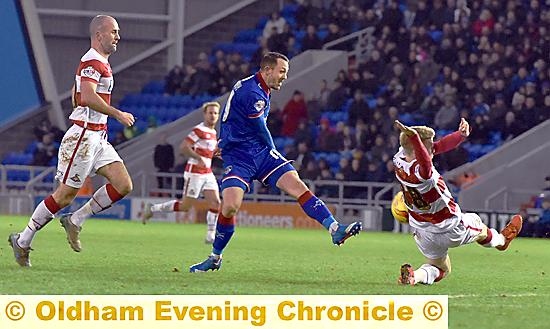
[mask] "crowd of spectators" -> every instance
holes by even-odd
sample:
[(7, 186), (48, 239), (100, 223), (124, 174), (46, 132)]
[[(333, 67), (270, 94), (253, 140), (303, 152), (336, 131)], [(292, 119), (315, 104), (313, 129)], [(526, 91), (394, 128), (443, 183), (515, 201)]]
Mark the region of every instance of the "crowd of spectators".
[[(271, 14), (258, 41), (258, 49), (248, 62), (238, 53), (226, 54), (219, 49), (210, 59), (205, 52), (199, 56), (196, 64), (174, 69), (167, 77), (166, 92), (196, 94), (205, 92), (217, 95), (227, 92), (234, 82), (256, 70), (262, 54), (270, 50), (282, 52), (290, 56), (308, 49), (319, 49), (324, 44), (351, 32), (368, 27), (373, 27), (372, 48), (365, 57), (350, 61), (350, 69), (340, 72), (333, 82), (322, 81), (318, 93), (308, 96), (297, 90), (290, 101), (280, 109), (273, 105), (268, 124), (273, 135), (293, 139), (294, 143), (285, 147), (287, 157), (294, 158), (301, 175), (309, 179), (338, 179), (352, 181), (393, 181), (391, 157), (398, 148), (397, 132), (391, 124), (397, 118), (409, 124), (431, 125), (440, 137), (458, 127), (460, 117), (466, 118), (473, 128), (469, 143), (496, 147), (548, 118), (550, 114), (550, 14), (549, 5), (541, 0), (473, 0), (413, 0), (407, 1), (347, 0), (317, 1), (297, 0), (294, 21), (288, 21), (277, 12)], [(435, 159), (439, 168), (444, 172), (472, 159), (472, 155), (466, 148), (468, 144)], [(340, 153), (341, 160), (335, 165), (317, 157), (322, 152)], [(333, 112), (346, 112), (345, 119), (335, 121), (325, 114)], [(327, 30), (323, 39), (319, 35), (318, 30)]]

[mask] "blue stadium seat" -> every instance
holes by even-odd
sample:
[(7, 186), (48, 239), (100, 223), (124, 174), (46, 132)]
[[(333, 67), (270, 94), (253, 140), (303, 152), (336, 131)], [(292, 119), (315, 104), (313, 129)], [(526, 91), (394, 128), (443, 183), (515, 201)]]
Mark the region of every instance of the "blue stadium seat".
[(120, 105), (121, 106), (135, 106), (140, 105), (140, 94), (128, 94), (121, 100)]
[(322, 28), (317, 31), (317, 35), (322, 42), (327, 36), (329, 32), (328, 33), (328, 29), (324, 28)]
[(38, 143), (39, 143), (38, 141), (34, 141), (27, 145), (27, 146), (24, 152), (34, 154), (35, 150), (36, 151)]
[(154, 80), (149, 82), (142, 88), (142, 89), (141, 93), (146, 94), (164, 94), (165, 82), (164, 80)]
[(256, 30), (257, 29), (263, 30), (266, 24), (269, 19), (269, 16), (261, 16), (258, 20), (258, 22), (256, 26)]
[(298, 5), (294, 4), (286, 4), (283, 8), (280, 13), (282, 17), (295, 17), (296, 12), (298, 8)]
[(302, 41), (306, 34), (306, 30), (305, 30), (301, 29), (303, 30), (299, 30), (295, 32), (295, 37), (297, 42), (301, 42)]
[(237, 34), (234, 39), (235, 44), (236, 43), (256, 43), (258, 42), (258, 38), (261, 36), (263, 31), (259, 29), (250, 29), (246, 30), (243, 30), (237, 33)]

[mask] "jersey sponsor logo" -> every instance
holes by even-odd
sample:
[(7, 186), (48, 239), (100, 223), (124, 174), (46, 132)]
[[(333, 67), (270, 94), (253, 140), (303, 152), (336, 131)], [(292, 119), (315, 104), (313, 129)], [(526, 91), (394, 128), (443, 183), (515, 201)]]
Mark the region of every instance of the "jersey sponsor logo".
[(81, 76), (83, 76), (94, 79), (99, 79), (100, 75), (92, 66), (89, 66), (81, 70)]
[(226, 175), (232, 170), (232, 166), (231, 165), (227, 167), (226, 167), (224, 171), (225, 176)]
[(255, 109), (259, 112), (263, 110), (264, 109), (266, 104), (265, 101), (260, 99), (260, 100), (257, 101), (254, 105)]

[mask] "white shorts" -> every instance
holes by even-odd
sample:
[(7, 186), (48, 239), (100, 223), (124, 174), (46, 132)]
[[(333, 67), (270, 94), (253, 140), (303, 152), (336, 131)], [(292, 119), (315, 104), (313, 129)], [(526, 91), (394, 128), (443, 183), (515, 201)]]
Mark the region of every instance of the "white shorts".
[(481, 233), (485, 226), (478, 215), (474, 213), (462, 213), (459, 217), (461, 218), (456, 226), (448, 232), (436, 233), (428, 232), (418, 229), (414, 230), (414, 238), (419, 249), (424, 256), (430, 259), (436, 259), (443, 258), (447, 256), (448, 249), (456, 247), (474, 242)]
[(202, 190), (214, 190), (219, 191), (218, 183), (213, 173), (202, 174), (196, 173), (184, 172), (184, 181), (183, 196), (198, 199)]
[(96, 171), (100, 168), (108, 164), (115, 162), (123, 162), (114, 148), (107, 140), (106, 131), (94, 131), (85, 129), (75, 124), (68, 129), (63, 138), (59, 149), (56, 179), (61, 182), (74, 188), (80, 188), (84, 183), (86, 177), (95, 175)]

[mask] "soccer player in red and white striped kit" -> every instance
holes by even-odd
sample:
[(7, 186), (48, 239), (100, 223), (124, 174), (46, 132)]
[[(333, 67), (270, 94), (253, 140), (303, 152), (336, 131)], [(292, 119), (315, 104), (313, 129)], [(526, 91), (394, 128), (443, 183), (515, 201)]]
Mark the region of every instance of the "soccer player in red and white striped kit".
[(212, 171), (212, 159), (217, 148), (217, 134), (215, 126), (219, 118), (220, 104), (216, 102), (207, 102), (202, 105), (202, 108), (204, 117), (203, 122), (195, 126), (186, 138), (182, 142), (180, 146), (180, 152), (184, 155), (189, 158), (184, 173), (184, 179), (183, 200), (172, 200), (167, 202), (156, 204), (146, 204), (142, 216), (142, 221), (144, 224), (152, 217), (154, 212), (168, 212), (172, 211), (185, 213), (189, 211), (194, 201), (199, 198), (201, 191), (209, 204), (209, 209), (206, 215), (207, 227), (205, 242), (209, 244), (213, 243), (215, 236), (215, 232), (220, 202), (219, 189), (217, 181)]
[(75, 75), (75, 83), (73, 91), (73, 109), (69, 118), (72, 124), (63, 137), (59, 150), (56, 179), (60, 182), (56, 190), (36, 207), (26, 227), (22, 232), (9, 234), (8, 241), (13, 250), (15, 259), (20, 266), (31, 267), (29, 256), (32, 241), (36, 233), (53, 219), (55, 214), (72, 202), (88, 176), (98, 174), (104, 176), (109, 182), (98, 189), (84, 205), (72, 214), (66, 214), (61, 217), (60, 221), (67, 234), (67, 239), (72, 249), (77, 252), (82, 251), (79, 236), (84, 221), (91, 216), (106, 209), (132, 191), (132, 181), (122, 160), (114, 148), (107, 140), (107, 117), (111, 116), (125, 126), (132, 126), (136, 120), (131, 113), (122, 111), (110, 105), (112, 91), (114, 83), (112, 71), (107, 58), (116, 51), (120, 37), (119, 25), (112, 16), (98, 15), (92, 19), (89, 27), (91, 46), (81, 59)]
[(463, 213), (458, 205), (454, 200), (442, 177), (433, 165), (432, 159), (434, 155), (450, 151), (455, 148), (469, 136), (470, 130), (468, 122), (462, 117), (458, 130), (434, 142), (435, 133), (433, 129), (425, 126), (417, 126), (409, 127), (396, 120), (394, 125), (401, 131), (400, 138), (401, 149), (394, 155), (395, 174), (402, 188), (404, 200), (409, 212), (409, 223), (413, 230), (413, 235), (418, 248), (425, 257), (425, 263), (415, 270), (410, 264), (402, 264), (398, 283), (407, 285), (424, 284), (430, 285), (442, 279), (451, 272), (451, 263), (448, 254), (448, 249), (475, 242), (485, 247), (497, 249), (503, 251), (507, 249), (511, 242), (518, 234), (521, 229), (523, 218), (519, 215), (514, 215), (511, 220), (500, 233), (484, 224), (476, 213)]

